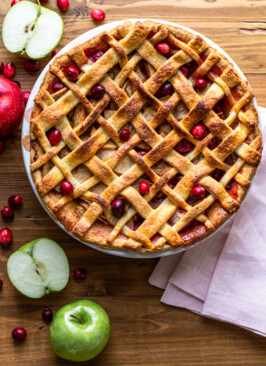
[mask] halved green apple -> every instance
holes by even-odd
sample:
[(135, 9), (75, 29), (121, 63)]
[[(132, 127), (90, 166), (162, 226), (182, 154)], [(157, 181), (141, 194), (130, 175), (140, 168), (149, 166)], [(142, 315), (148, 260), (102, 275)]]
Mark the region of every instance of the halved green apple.
[(69, 264), (65, 253), (61, 247), (54, 241), (46, 238), (39, 238), (23, 246), (11, 255), (7, 264), (7, 270), (9, 278), (13, 285), (24, 295), (31, 298), (40, 298), (49, 293), (60, 291), (67, 285), (69, 277)]
[(2, 34), (3, 43), (8, 50), (13, 53), (18, 53), (23, 56), (33, 59), (40, 59), (48, 55), (57, 45), (60, 41), (62, 37), (64, 26), (62, 19), (58, 13), (28, 1), (20, 1), (9, 9), (3, 21)]

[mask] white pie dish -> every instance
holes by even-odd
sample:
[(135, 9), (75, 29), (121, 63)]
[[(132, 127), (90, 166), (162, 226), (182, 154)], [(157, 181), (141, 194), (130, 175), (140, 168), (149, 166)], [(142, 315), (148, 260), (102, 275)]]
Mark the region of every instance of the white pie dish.
[[(32, 187), (38, 199), (46, 211), (50, 216), (61, 228), (75, 239), (86, 245), (98, 250), (111, 254), (125, 257), (136, 258), (148, 258), (161, 257), (182, 252), (202, 243), (211, 238), (223, 227), (232, 220), (234, 215), (232, 215), (214, 232), (206, 237), (199, 240), (195, 243), (187, 246), (168, 250), (164, 252), (148, 253), (142, 253), (126, 250), (103, 248), (95, 244), (83, 241), (77, 237), (72, 233), (67, 231), (61, 223), (54, 217), (50, 213), (42, 201), (36, 188), (30, 172), (30, 152), (25, 147), (23, 143), (22, 144), (22, 148), (23, 158), (27, 174)], [(29, 117), (31, 109), (34, 104), (34, 99), (39, 89), (45, 75), (52, 61), (52, 59), (41, 73), (34, 86), (26, 108), (29, 113), (25, 113), (22, 128), (22, 142), (26, 140), (25, 139), (29, 134)], [(113, 22), (96, 28), (89, 31), (80, 36), (71, 42), (60, 51), (59, 55), (65, 53), (75, 46), (84, 42), (102, 32), (106, 30), (109, 30), (126, 21), (125, 19), (121, 21)], [(232, 63), (243, 79), (246, 79), (244, 75), (234, 61), (218, 46), (206, 37), (191, 29), (181, 25), (161, 20), (152, 19), (152, 20), (182, 28), (191, 33), (199, 35), (212, 47), (216, 49), (228, 59)], [(148, 19), (130, 19), (131, 21), (146, 20)], [(257, 107), (256, 99), (253, 104)]]

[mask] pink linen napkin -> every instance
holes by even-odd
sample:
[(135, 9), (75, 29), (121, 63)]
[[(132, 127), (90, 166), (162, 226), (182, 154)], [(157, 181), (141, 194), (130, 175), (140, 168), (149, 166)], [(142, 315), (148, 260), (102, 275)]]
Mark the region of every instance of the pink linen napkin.
[[(256, 179), (241, 207), (233, 220), (214, 236), (202, 244), (181, 254), (162, 258), (155, 268), (149, 280), (150, 284), (165, 289), (161, 301), (167, 304), (185, 308), (201, 315), (232, 323), (266, 337), (266, 191), (266, 153), (264, 149), (262, 160), (257, 173)], [(266, 140), (266, 109), (259, 108), (261, 118), (264, 140)]]

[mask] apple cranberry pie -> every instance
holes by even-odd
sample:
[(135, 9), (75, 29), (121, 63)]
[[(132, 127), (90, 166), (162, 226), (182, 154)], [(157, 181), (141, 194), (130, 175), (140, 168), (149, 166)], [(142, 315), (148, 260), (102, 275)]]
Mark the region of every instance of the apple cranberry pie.
[(135, 22), (126, 22), (108, 32), (104, 32), (55, 59), (46, 75), (36, 98), (31, 121), (31, 171), (39, 193), (48, 209), (66, 228), (84, 241), (95, 243), (102, 247), (149, 252), (163, 251), (193, 242), (212, 232), (228, 217), (238, 209), (247, 191), (260, 160), (262, 147), (261, 135), (258, 125), (258, 116), (252, 100), (253, 95), (246, 81), (242, 79), (228, 60), (199, 37), (176, 27), (149, 21)]

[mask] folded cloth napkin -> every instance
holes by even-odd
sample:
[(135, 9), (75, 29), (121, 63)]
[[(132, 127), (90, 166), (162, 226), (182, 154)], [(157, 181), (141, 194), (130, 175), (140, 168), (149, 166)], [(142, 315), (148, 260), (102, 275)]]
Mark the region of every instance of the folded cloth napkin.
[[(165, 290), (161, 299), (165, 304), (186, 308), (201, 315), (232, 323), (266, 337), (266, 190), (266, 154), (265, 149), (254, 183), (234, 219), (223, 227), (219, 232), (204, 243), (183, 253), (162, 258), (157, 265), (149, 280), (150, 284), (161, 288)], [(261, 118), (264, 140), (266, 140), (266, 109), (259, 108)]]

